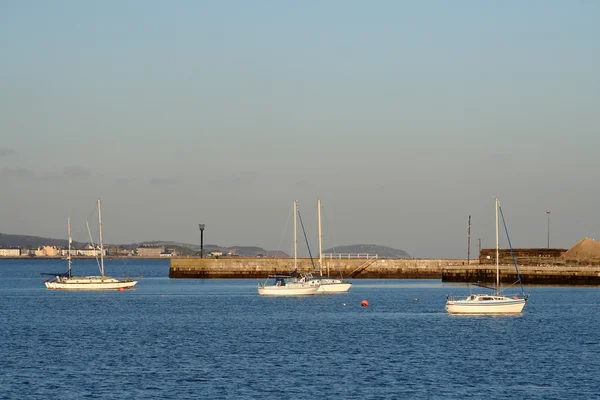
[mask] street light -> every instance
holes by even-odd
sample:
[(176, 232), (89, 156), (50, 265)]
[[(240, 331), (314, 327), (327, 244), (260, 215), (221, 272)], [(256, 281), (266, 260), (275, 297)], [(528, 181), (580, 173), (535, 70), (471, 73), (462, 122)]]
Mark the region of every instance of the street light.
[(551, 212), (550, 210), (546, 210), (547, 218), (547, 246), (548, 250), (550, 248), (549, 244), (550, 234), (550, 216)]
[(203, 257), (203, 233), (205, 226), (205, 224), (199, 224), (199, 229), (201, 233), (201, 241), (200, 246), (201, 244), (200, 255), (202, 259)]

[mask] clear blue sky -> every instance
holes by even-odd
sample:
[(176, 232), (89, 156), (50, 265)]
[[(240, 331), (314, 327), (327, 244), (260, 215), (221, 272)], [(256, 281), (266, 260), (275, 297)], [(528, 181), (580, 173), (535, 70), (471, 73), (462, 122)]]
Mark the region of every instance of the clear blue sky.
[(316, 244), (316, 199), (323, 199), (324, 245), (379, 244), (404, 250), (414, 257), (467, 257), (467, 216), (472, 215), (472, 254), (476, 254), (478, 237), (486, 248), (494, 245), (494, 195), (501, 199), (514, 247), (545, 247), (548, 243), (546, 210), (550, 210), (550, 247), (568, 248), (586, 236), (600, 240), (600, 23), (600, 2), (590, 1), (237, 1), (2, 1), (0, 5), (0, 232), (65, 238), (67, 216), (72, 216), (75, 234), (85, 241), (85, 223), (99, 196), (104, 202), (105, 241), (118, 244), (160, 239), (199, 244), (198, 223), (206, 223), (205, 244), (262, 246), (268, 250), (291, 250), (291, 228), (284, 229), (294, 200), (298, 200), (310, 240)]

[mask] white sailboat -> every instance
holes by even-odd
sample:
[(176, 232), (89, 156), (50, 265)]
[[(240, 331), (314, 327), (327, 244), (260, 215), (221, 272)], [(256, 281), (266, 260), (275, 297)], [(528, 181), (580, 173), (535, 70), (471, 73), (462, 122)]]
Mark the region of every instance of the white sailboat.
[[(316, 294), (319, 288), (319, 283), (297, 278), (297, 222), (296, 218), (297, 212), (297, 202), (294, 200), (294, 243), (294, 271), (288, 275), (269, 275), (265, 282), (259, 282), (258, 287), (258, 294), (262, 296), (297, 296), (312, 295)], [(272, 283), (268, 284), (269, 279), (275, 279)]]
[(448, 297), (446, 304), (446, 311), (451, 314), (516, 314), (521, 313), (527, 300), (527, 295), (523, 292), (521, 296), (515, 296), (509, 297), (500, 294), (499, 269), (499, 241), (498, 214), (500, 206), (498, 198), (495, 199), (496, 211), (496, 285), (494, 295), (486, 294), (471, 294), (470, 296), (461, 298), (453, 297)]
[(61, 275), (57, 275), (52, 279), (45, 281), (45, 285), (47, 289), (64, 290), (116, 290), (129, 289), (136, 285), (138, 281), (135, 281), (130, 278), (117, 279), (104, 274), (104, 255), (102, 231), (101, 200), (98, 198), (99, 243), (100, 249), (100, 263), (99, 261), (100, 276), (72, 276), (71, 271), (71, 245), (72, 241), (70, 229), (70, 217), (68, 220), (68, 253), (67, 258), (68, 266), (68, 270), (67, 274)]
[(340, 278), (330, 278), (328, 272), (326, 278), (323, 274), (323, 264), (322, 241), (321, 209), (321, 201), (319, 198), (317, 203), (318, 217), (318, 229), (319, 255), (319, 259), (320, 277), (316, 277), (313, 279), (318, 279), (320, 282), (319, 292), (336, 293), (340, 293), (347, 292), (350, 288), (352, 284), (346, 281), (340, 276)]

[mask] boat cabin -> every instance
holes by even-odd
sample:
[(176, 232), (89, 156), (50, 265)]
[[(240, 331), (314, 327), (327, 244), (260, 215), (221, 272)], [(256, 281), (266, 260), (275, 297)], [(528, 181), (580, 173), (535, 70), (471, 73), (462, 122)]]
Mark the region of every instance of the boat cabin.
[(482, 295), (475, 295), (472, 294), (465, 300), (470, 301), (498, 301), (505, 300), (505, 297), (500, 296)]
[(267, 279), (274, 279), (273, 286), (286, 286), (289, 280), (293, 279), (290, 275), (269, 275)]

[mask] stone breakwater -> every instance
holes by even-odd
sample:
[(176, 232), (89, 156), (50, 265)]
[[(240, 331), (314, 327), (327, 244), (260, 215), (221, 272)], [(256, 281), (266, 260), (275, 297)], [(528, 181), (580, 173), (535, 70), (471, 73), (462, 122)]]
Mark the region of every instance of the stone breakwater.
[[(583, 285), (600, 286), (600, 265), (590, 265), (586, 266), (572, 265), (555, 266), (553, 265), (542, 265), (538, 266), (519, 266), (519, 272), (524, 285)], [(495, 283), (496, 279), (496, 269), (495, 265), (473, 265), (466, 269), (465, 266), (449, 266), (443, 269), (442, 274), (442, 282), (478, 282)], [(517, 281), (517, 276), (514, 265), (502, 265), (499, 269), (499, 274), (501, 283), (506, 284), (511, 284)]]
[[(496, 279), (496, 270), (494, 265), (479, 265), (476, 260), (449, 259), (324, 259), (323, 273), (334, 277), (342, 274), (344, 278), (367, 279), (440, 279), (444, 282), (477, 282), (494, 283)], [(289, 258), (214, 258), (178, 257), (170, 260), (169, 278), (216, 279), (263, 279), (272, 274), (287, 274), (294, 270), (294, 260)], [(600, 285), (600, 265), (564, 265), (560, 266), (543, 265), (539, 266), (518, 266), (524, 285), (540, 284), (545, 285)], [(512, 284), (517, 280), (514, 265), (502, 265), (500, 269), (500, 279), (503, 284)], [(313, 265), (310, 259), (302, 258), (297, 260), (298, 272), (313, 272)], [(314, 261), (316, 267), (318, 262)]]
[[(446, 259), (368, 259), (324, 259), (323, 266), (323, 274), (335, 277), (341, 274), (345, 278), (378, 279), (441, 279), (443, 268), (450, 265), (466, 264), (466, 260)], [(187, 258), (182, 257), (171, 259), (169, 277), (174, 278), (200, 278), (204, 279), (217, 278), (250, 278), (263, 279), (272, 274), (288, 274), (294, 270), (294, 260), (289, 258)], [(313, 264), (309, 258), (303, 258), (296, 260), (299, 273), (313, 271)], [(314, 260), (315, 266), (319, 265), (318, 260)]]

